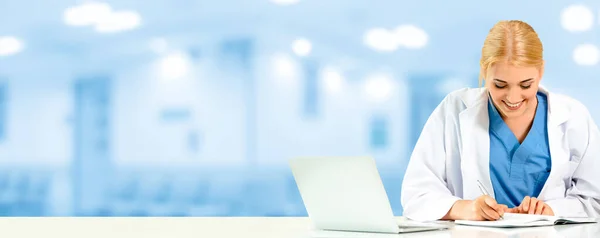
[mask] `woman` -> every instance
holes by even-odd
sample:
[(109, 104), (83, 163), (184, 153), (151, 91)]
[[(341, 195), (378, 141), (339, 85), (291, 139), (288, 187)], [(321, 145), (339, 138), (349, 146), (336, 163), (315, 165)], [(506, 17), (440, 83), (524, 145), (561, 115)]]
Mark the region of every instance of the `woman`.
[(480, 82), (485, 81), (484, 87), (475, 89), (463, 89), (450, 93), (433, 112), (425, 125), (411, 157), (402, 186), (402, 203), (405, 217), (416, 220), (497, 220), (506, 212), (579, 217), (586, 216), (597, 217), (600, 213), (600, 133), (586, 108), (579, 102), (569, 97), (552, 93), (540, 86), (544, 70), (543, 49), (541, 41), (532, 27), (521, 21), (500, 21), (490, 31), (482, 48)]

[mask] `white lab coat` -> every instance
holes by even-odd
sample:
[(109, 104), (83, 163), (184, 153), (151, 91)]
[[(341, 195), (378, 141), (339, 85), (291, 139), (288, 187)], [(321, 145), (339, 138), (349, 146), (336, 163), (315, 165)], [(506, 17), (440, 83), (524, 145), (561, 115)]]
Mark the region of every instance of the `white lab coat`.
[[(489, 141), (488, 94), (485, 88), (470, 88), (455, 91), (449, 94), (432, 113), (425, 125), (412, 153), (402, 185), (401, 200), (405, 216), (413, 220), (426, 221), (441, 219), (458, 199), (472, 200), (482, 195), (476, 181), (480, 180), (494, 198), (489, 169)], [(546, 202), (557, 216), (600, 216), (600, 132), (583, 104), (567, 96), (550, 93), (541, 86), (539, 90), (547, 95), (548, 107), (548, 133), (551, 158), (551, 172), (538, 198)]]

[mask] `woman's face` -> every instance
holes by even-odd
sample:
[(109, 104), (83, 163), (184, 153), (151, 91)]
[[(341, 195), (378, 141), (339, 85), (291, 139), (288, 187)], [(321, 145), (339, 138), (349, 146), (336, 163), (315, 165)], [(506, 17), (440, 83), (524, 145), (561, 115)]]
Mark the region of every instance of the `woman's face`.
[(495, 63), (489, 70), (492, 77), (486, 80), (486, 86), (489, 91), (494, 104), (504, 119), (513, 119), (522, 116), (528, 112), (535, 111), (537, 104), (537, 99), (536, 95), (543, 72), (543, 67), (540, 69), (536, 67), (520, 67), (505, 63)]

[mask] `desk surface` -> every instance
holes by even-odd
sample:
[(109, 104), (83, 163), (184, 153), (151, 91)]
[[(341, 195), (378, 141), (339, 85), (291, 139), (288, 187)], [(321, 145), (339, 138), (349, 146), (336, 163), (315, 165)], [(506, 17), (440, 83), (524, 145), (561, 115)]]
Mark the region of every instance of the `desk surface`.
[(560, 226), (501, 230), (487, 230), (482, 228), (461, 226), (454, 226), (451, 230), (402, 234), (387, 234), (323, 231), (314, 230), (309, 219), (304, 217), (300, 218), (288, 217), (277, 218), (265, 217), (185, 217), (110, 218), (72, 217), (61, 218), (48, 217), (44, 218), (0, 218), (0, 237), (59, 237), (64, 238), (99, 237), (106, 238), (135, 237), (152, 238), (156, 237), (175, 238), (198, 238), (205, 237), (276, 238), (341, 237), (349, 238), (366, 237), (484, 237), (488, 238), (511, 237), (598, 237), (600, 233), (600, 224), (564, 225)]

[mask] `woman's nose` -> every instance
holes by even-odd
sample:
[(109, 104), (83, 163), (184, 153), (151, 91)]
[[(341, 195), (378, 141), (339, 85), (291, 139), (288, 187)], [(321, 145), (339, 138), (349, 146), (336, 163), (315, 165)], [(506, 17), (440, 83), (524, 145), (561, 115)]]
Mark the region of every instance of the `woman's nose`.
[(517, 103), (521, 101), (520, 90), (516, 89), (511, 89), (508, 93), (506, 98), (509, 103)]

